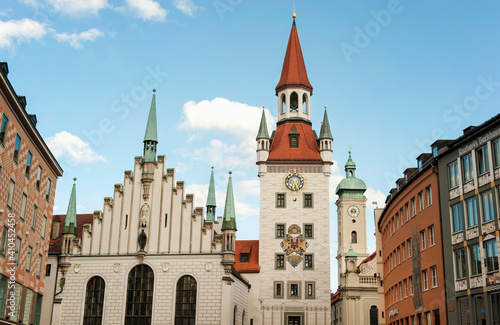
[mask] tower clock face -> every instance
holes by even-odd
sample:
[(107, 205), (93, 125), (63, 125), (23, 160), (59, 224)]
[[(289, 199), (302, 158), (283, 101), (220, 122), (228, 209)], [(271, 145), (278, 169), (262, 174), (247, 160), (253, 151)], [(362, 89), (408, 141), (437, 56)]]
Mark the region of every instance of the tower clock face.
[(305, 180), (303, 176), (299, 173), (296, 172), (292, 172), (285, 176), (284, 181), (284, 185), (289, 191), (296, 192), (302, 190), (305, 184)]
[(349, 216), (353, 217), (357, 217), (359, 215), (360, 211), (360, 209), (356, 206), (353, 205), (353, 206), (348, 207), (348, 212)]

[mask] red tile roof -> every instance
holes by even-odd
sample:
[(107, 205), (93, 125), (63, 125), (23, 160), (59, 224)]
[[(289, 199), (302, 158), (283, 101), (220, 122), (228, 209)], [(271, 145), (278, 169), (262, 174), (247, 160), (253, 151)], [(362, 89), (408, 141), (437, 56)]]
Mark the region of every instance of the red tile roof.
[[(51, 239), (49, 250), (50, 253), (60, 253), (62, 248), (62, 232), (66, 215), (54, 215), (54, 223), (57, 217), (60, 219), (60, 224), (58, 236), (56, 239)], [(83, 234), (83, 225), (88, 223), (93, 224), (93, 218), (94, 214), (77, 214), (77, 234), (76, 238), (82, 238)]]
[(299, 39), (296, 26), (294, 22), (291, 30), (288, 43), (280, 79), (276, 88), (276, 95), (281, 88), (292, 85), (295, 86), (302, 86), (312, 91), (312, 87), (308, 79)]
[[(288, 122), (278, 125), (273, 137), (268, 160), (271, 161), (322, 161), (314, 132), (310, 124), (299, 122), (288, 121)], [(290, 148), (289, 134), (294, 125), (299, 133), (299, 143), (298, 148)]]
[[(259, 240), (237, 240), (235, 244), (235, 250), (235, 263), (233, 267), (237, 272), (242, 273), (255, 273), (260, 272), (259, 261)], [(240, 257), (241, 253), (249, 253), (249, 262), (240, 263)]]
[(331, 294), (331, 305), (332, 305), (339, 300), (340, 296), (340, 291), (337, 290), (334, 294)]
[(359, 266), (365, 263), (367, 263), (374, 259), (376, 256), (376, 251), (374, 252), (363, 260), (359, 265)]

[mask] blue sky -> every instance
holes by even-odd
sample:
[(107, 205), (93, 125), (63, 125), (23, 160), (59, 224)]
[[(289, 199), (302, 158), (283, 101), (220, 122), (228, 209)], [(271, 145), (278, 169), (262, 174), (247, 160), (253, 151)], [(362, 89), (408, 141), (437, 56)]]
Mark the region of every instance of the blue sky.
[[(142, 155), (142, 142), (153, 88), (157, 89), (159, 153), (166, 155), (168, 168), (176, 168), (176, 180), (185, 180), (198, 205), (204, 205), (211, 166), (215, 167), (218, 205), (223, 206), (228, 171), (233, 170), (239, 239), (258, 239), (259, 183), (255, 161), (255, 140), (263, 104), (272, 130), (277, 114), (277, 100), (274, 89), (278, 81), (292, 21), (293, 1), (194, 0), (3, 0), (0, 6), (0, 57), (9, 63), (9, 78), (18, 94), (27, 96), (27, 112), (37, 114), (39, 131), (56, 155), (65, 172), (57, 183), (55, 213), (65, 213), (73, 177), (77, 176), (77, 202), (80, 213), (102, 209), (104, 197), (113, 195), (113, 184), (123, 182), (123, 172), (133, 168), (134, 156)], [(406, 168), (415, 165), (415, 158), (438, 138), (457, 138), (465, 127), (483, 122), (499, 112), (500, 90), (500, 2), (415, 1), (312, 1), (296, 0), (297, 26), (309, 78), (314, 88), (312, 103), (312, 127), (319, 131), (323, 108), (326, 102), (334, 140), (333, 147), (335, 164), (331, 182), (332, 256), (336, 256), (335, 187), (344, 175), (343, 167), (347, 159), (347, 147), (351, 145), (358, 176), (368, 184), (368, 245), (374, 250), (373, 201), (383, 205), (385, 195)], [(336, 260), (332, 258), (332, 289), (337, 287)]]

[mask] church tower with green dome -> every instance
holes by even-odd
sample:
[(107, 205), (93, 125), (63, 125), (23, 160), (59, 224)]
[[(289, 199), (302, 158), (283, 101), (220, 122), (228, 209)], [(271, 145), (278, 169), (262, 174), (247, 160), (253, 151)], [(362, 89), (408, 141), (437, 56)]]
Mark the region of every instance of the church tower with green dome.
[[(346, 176), (339, 184), (336, 189), (336, 193), (339, 199), (336, 201), (338, 221), (338, 249), (337, 256), (339, 272), (339, 284), (342, 275), (346, 273), (347, 269), (346, 264), (346, 257), (352, 259), (352, 252), (356, 254), (358, 263), (363, 260), (368, 256), (367, 246), (366, 225), (366, 198), (364, 194), (367, 188), (364, 181), (356, 177), (356, 165), (352, 159), (350, 149), (349, 152), (349, 157), (345, 167)], [(351, 252), (349, 256), (345, 255)]]

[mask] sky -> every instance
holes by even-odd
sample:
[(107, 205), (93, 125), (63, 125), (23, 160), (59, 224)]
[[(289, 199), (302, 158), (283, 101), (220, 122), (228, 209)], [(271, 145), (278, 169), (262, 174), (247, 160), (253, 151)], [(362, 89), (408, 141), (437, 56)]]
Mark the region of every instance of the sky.
[(386, 195), (406, 168), (415, 166), (418, 154), (431, 151), (429, 145), (438, 139), (455, 139), (467, 126), (480, 124), (500, 112), (500, 2), (405, 0), (375, 1), (233, 0), (2, 0), (0, 6), (0, 59), (9, 63), (9, 79), (18, 94), (26, 96), (28, 113), (37, 115), (37, 127), (64, 170), (64, 176), (57, 181), (54, 215), (66, 213), (73, 177), (77, 177), (77, 202), (79, 214), (102, 210), (104, 197), (112, 196), (115, 183), (123, 183), (124, 171), (133, 169), (134, 157), (142, 155), (143, 140), (153, 89), (157, 89), (158, 155), (166, 155), (167, 167), (176, 169), (176, 180), (185, 180), (188, 193), (194, 193), (197, 207), (205, 205), (211, 166), (214, 166), (218, 206), (217, 215), (222, 215), (229, 169), (233, 171), (238, 229), (237, 239), (258, 239), (259, 197), (259, 179), (257, 175), (255, 139), (264, 105), (270, 131), (274, 129), (278, 110), (275, 88), (279, 79), (292, 22), (291, 14), (295, 3), (297, 27), (309, 79), (314, 89), (311, 100), (313, 128), (318, 132), (326, 104), (333, 136), (333, 172), (330, 180), (331, 260), (332, 291), (337, 288), (335, 188), (343, 177), (350, 144), (357, 167), (356, 175), (367, 183), (367, 229), (369, 252), (375, 251), (373, 207), (383, 207)]

